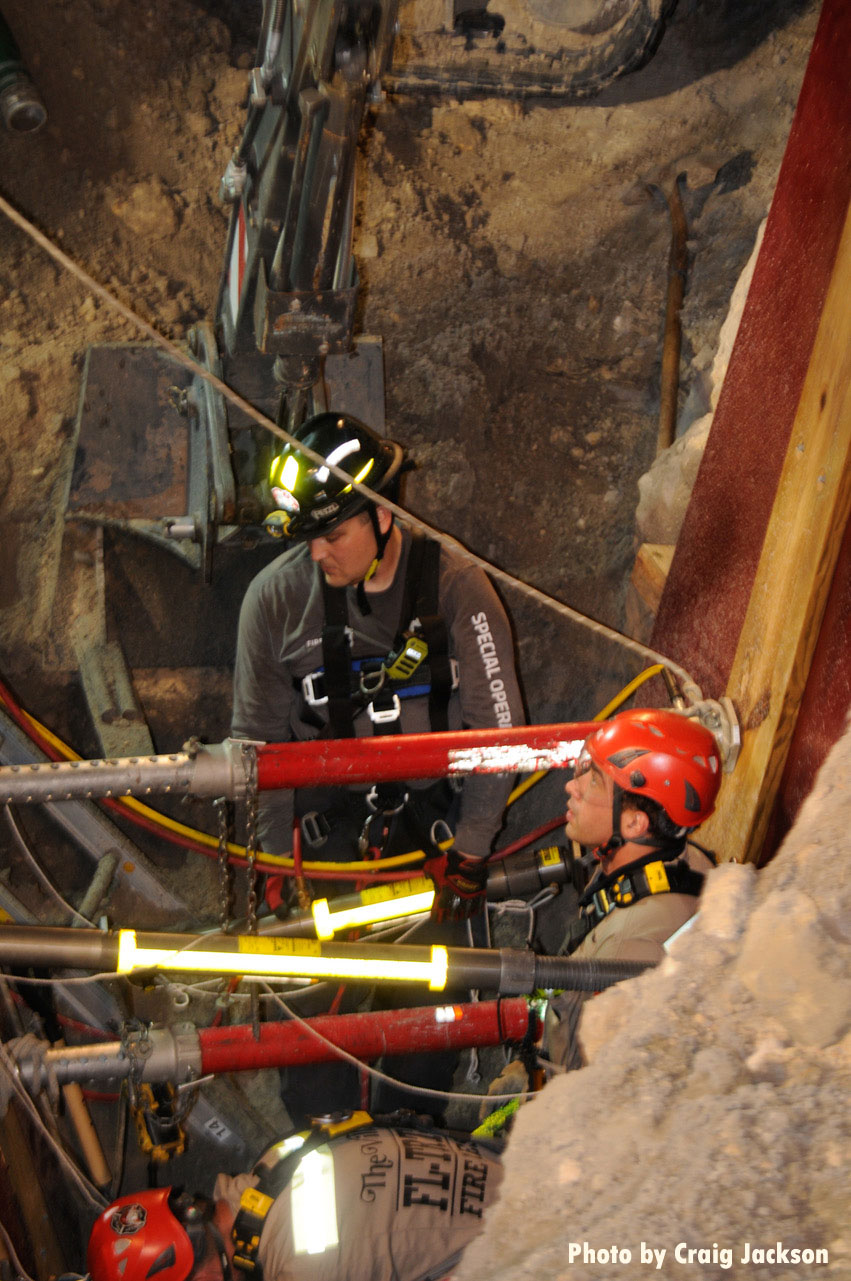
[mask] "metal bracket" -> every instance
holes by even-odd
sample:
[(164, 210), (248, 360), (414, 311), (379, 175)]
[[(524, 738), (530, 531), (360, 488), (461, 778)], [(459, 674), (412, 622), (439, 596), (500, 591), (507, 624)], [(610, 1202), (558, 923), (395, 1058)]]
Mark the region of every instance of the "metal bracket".
[(725, 696), (717, 700), (703, 700), (688, 709), (688, 715), (696, 717), (702, 725), (710, 731), (717, 741), (723, 767), (725, 773), (731, 773), (735, 766), (741, 747), (741, 728), (732, 700)]

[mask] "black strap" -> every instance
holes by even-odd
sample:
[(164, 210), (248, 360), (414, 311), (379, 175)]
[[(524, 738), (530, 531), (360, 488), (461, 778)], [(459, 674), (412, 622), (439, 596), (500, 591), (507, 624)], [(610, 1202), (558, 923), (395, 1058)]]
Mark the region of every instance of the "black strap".
[(348, 630), (348, 610), (346, 589), (330, 587), (323, 575), (322, 584), (325, 614), (325, 621), (322, 632), (322, 646), (326, 693), (328, 698), (328, 731), (334, 738), (348, 738), (354, 736), (354, 712), (351, 695), (351, 649)]
[[(400, 640), (414, 618), (418, 618), (423, 637), (427, 645), (430, 673), (429, 716), (431, 732), (448, 731), (448, 708), (452, 687), (452, 668), (449, 651), (449, 632), (445, 621), (438, 611), (440, 544), (414, 531), (411, 538), (397, 634)], [(322, 640), (325, 691), (328, 698), (328, 733), (337, 738), (353, 737), (357, 700), (352, 697), (352, 656), (348, 630), (348, 610), (346, 588), (330, 588), (323, 576), (322, 585), (325, 615)], [(399, 732), (385, 722), (375, 732)]]
[(397, 627), (397, 643), (399, 642), (417, 613), (417, 604), (427, 541), (429, 541), (419, 530), (411, 531), (405, 581)]
[[(560, 953), (570, 955), (596, 926), (615, 908), (625, 908), (644, 898), (661, 893), (678, 893), (698, 897), (703, 889), (704, 875), (691, 867), (683, 857), (666, 862), (658, 850), (610, 874), (593, 879), (579, 899), (580, 915), (570, 926)], [(662, 890), (653, 874), (656, 863), (663, 868), (667, 886)]]

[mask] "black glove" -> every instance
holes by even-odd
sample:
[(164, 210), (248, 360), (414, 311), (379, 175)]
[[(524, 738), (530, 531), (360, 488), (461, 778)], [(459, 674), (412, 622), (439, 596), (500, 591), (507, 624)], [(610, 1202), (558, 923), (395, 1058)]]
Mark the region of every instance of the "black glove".
[(485, 890), (488, 872), (486, 859), (465, 856), (451, 848), (434, 876), (437, 891), (431, 910), (431, 919), (439, 922), (465, 920), (477, 914), (485, 905), (486, 894)]

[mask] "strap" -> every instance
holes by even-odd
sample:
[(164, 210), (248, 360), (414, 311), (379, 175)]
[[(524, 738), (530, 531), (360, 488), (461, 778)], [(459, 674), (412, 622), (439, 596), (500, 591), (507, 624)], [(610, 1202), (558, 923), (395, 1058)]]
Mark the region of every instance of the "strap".
[[(444, 619), (438, 614), (438, 595), (440, 544), (416, 532), (411, 537), (398, 630), (399, 644), (412, 619), (418, 618), (423, 638), (428, 648), (430, 687), (428, 691), (430, 728), (433, 732), (448, 731), (448, 706), (455, 675), (449, 653), (449, 632)], [(322, 584), (325, 618), (322, 634), (324, 692), (327, 696), (328, 733), (337, 738), (354, 737), (354, 718), (358, 705), (352, 689), (353, 664), (348, 629), (348, 609), (346, 589), (329, 587), (323, 576)], [(392, 716), (395, 688), (386, 690), (386, 696), (365, 700), (372, 706), (377, 706), (378, 720), (373, 716), (375, 732), (394, 733), (397, 716)]]
[(698, 897), (703, 889), (704, 875), (692, 869), (683, 857), (668, 863), (650, 854), (624, 869), (591, 882), (579, 900), (580, 916), (571, 925), (561, 951), (569, 955), (574, 951), (597, 924), (616, 908), (625, 908), (644, 898), (661, 893), (678, 893)]
[[(375, 682), (377, 688), (390, 687), (401, 699), (426, 696), (431, 688), (431, 669), (428, 659), (419, 663), (409, 678), (399, 678), (388, 675), (379, 683), (379, 676), (388, 659), (370, 657), (352, 660), (350, 678), (350, 695), (359, 711), (364, 706), (370, 695), (364, 695), (364, 688), (369, 689), (371, 675), (376, 677)], [(304, 677), (293, 677), (293, 689), (301, 695), (308, 707), (324, 707), (327, 699), (327, 689), (324, 668), (320, 667)], [(452, 663), (453, 688), (458, 684), (457, 665)]]
[(328, 731), (335, 738), (347, 738), (354, 736), (353, 718), (354, 714), (351, 698), (351, 649), (348, 630), (348, 611), (346, 589), (330, 587), (323, 576), (322, 585), (325, 614), (325, 621), (322, 632), (322, 644), (325, 687), (328, 699)]
[(358, 1111), (338, 1119), (331, 1118), (322, 1122), (315, 1122), (310, 1131), (302, 1133), (303, 1143), (293, 1147), (292, 1139), (283, 1141), (264, 1155), (256, 1164), (253, 1171), (258, 1177), (257, 1185), (245, 1189), (240, 1198), (240, 1207), (235, 1219), (231, 1234), (234, 1246), (233, 1263), (235, 1267), (250, 1274), (255, 1281), (262, 1281), (262, 1269), (258, 1256), (259, 1245), (265, 1220), (276, 1199), (290, 1183), (302, 1159), (312, 1151), (351, 1130), (374, 1124), (367, 1112)]
[(602, 882), (591, 882), (579, 903), (599, 921), (616, 907), (626, 907), (644, 898), (661, 893), (679, 893), (696, 897), (700, 895), (704, 880), (703, 874), (692, 869), (683, 858), (667, 863), (651, 855), (611, 876), (603, 878)]
[(409, 629), (412, 619), (417, 616), (417, 606), (419, 587), (421, 582), (427, 539), (419, 530), (411, 530), (410, 543), (403, 594), (397, 628), (397, 642), (401, 641), (403, 634)]

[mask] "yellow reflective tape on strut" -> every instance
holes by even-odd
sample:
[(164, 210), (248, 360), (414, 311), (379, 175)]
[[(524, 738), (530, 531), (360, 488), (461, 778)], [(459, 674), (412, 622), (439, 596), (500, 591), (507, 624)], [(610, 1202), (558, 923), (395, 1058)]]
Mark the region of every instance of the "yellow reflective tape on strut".
[(379, 886), (368, 888), (360, 893), (362, 904), (377, 903), (387, 900), (403, 898), (409, 895), (415, 895), (433, 889), (433, 882), (427, 877), (422, 876)]
[(431, 990), (442, 990), (446, 985), (449, 955), (444, 947), (433, 946), (429, 961), (407, 961), (388, 958), (333, 957), (323, 956), (318, 941), (242, 936), (237, 941), (238, 951), (219, 951), (196, 948), (169, 949), (137, 946), (135, 930), (121, 930), (120, 934), (116, 972), (128, 973), (135, 969), (153, 968), (181, 972), (203, 972), (248, 975), (316, 978), (383, 979), (399, 981), (426, 982)]
[(360, 926), (424, 912), (430, 910), (434, 897), (434, 885), (427, 877), (368, 889), (362, 892), (360, 905), (332, 912), (326, 898), (314, 901), (312, 911), (317, 937), (326, 940), (331, 939), (336, 932)]

